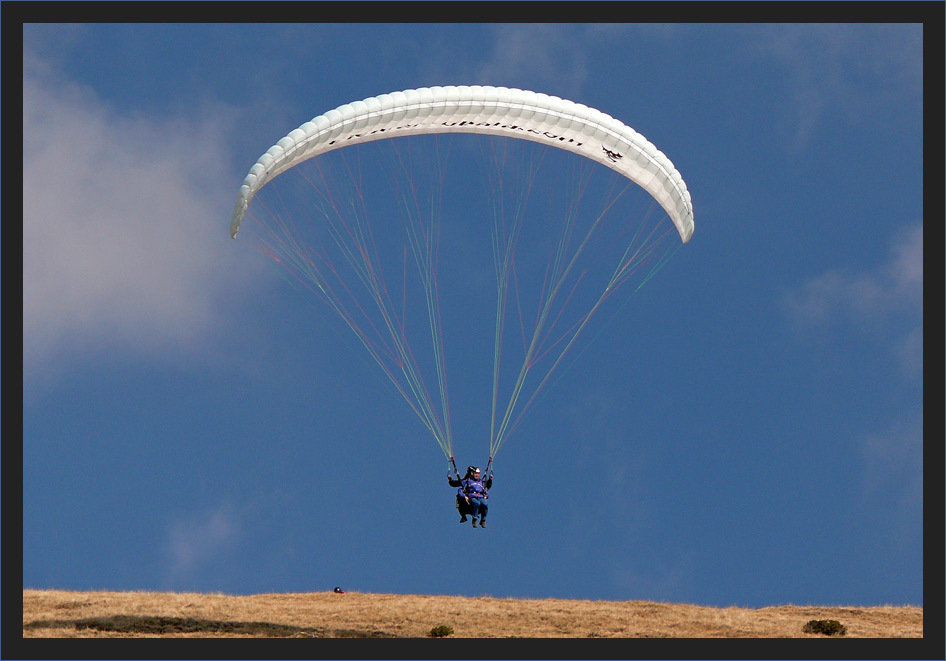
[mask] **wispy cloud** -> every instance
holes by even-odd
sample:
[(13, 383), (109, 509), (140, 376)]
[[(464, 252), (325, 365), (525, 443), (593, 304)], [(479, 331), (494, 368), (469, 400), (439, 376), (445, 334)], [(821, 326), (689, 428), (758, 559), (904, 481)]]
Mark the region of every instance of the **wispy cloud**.
[(922, 342), (923, 232), (922, 223), (909, 228), (894, 240), (888, 261), (876, 268), (857, 271), (837, 269), (818, 274), (802, 285), (784, 294), (783, 305), (790, 318), (801, 327), (807, 328), (828, 326), (848, 321), (886, 337), (893, 336), (891, 350), (897, 357), (905, 375), (916, 378), (922, 371)]
[(862, 443), (865, 461), (864, 482), (864, 494), (871, 505), (880, 505), (890, 518), (892, 533), (889, 537), (890, 543), (904, 551), (917, 548), (922, 544), (923, 524), (923, 417), (921, 409), (906, 412), (888, 428), (866, 437)]
[(498, 24), (492, 28), (492, 45), (475, 71), (475, 78), (488, 84), (536, 86), (536, 81), (543, 81), (549, 86), (535, 91), (547, 92), (550, 88), (556, 91), (550, 93), (568, 97), (581, 97), (580, 91), (588, 78), (589, 72), (585, 48), (575, 47), (576, 40), (586, 43), (585, 32), (570, 24)]
[(806, 148), (827, 117), (838, 116), (849, 122), (857, 122), (866, 117), (881, 114), (895, 116), (902, 121), (904, 108), (916, 108), (918, 119), (922, 89), (923, 34), (921, 25), (780, 24), (776, 25), (739, 27), (748, 35), (750, 48), (763, 58), (775, 63), (774, 75), (783, 77), (791, 111), (794, 148)]
[(193, 577), (197, 572), (208, 564), (217, 561), (234, 549), (240, 539), (241, 527), (236, 511), (232, 505), (224, 503), (216, 507), (197, 512), (188, 517), (175, 519), (170, 523), (167, 534), (166, 551), (170, 563), (166, 582), (171, 585), (176, 585)]
[(662, 601), (686, 599), (689, 587), (693, 585), (697, 569), (692, 552), (675, 548), (650, 558), (645, 563), (633, 557), (614, 557), (609, 568), (609, 577), (618, 593), (635, 595), (635, 598)]
[(205, 105), (180, 116), (151, 117), (118, 113), (88, 88), (67, 79), (45, 62), (25, 51), (23, 123), (23, 281), (24, 381), (29, 384), (101, 355), (195, 354), (224, 323), (226, 300), (241, 272), (226, 230), (234, 179), (229, 170), (224, 137), (234, 121), (222, 105)]
[[(923, 224), (916, 224), (905, 229), (892, 240), (888, 259), (876, 267), (859, 270), (836, 269), (819, 274), (785, 294), (783, 301), (785, 310), (797, 327), (805, 332), (819, 329), (839, 334), (855, 333), (875, 344), (900, 365), (900, 376), (913, 381), (922, 376), (923, 364), (922, 326), (923, 322)], [(863, 456), (863, 494), (869, 508), (883, 502), (883, 512), (889, 512), (896, 534), (890, 538), (896, 545), (915, 547), (922, 533), (923, 433), (922, 403), (897, 411), (897, 418), (886, 427), (861, 437), (859, 441)]]
[(923, 424), (922, 415), (916, 412), (909, 412), (888, 429), (868, 437), (864, 444), (867, 461), (867, 470), (865, 474), (865, 488), (869, 494), (888, 493), (890, 489), (896, 490), (899, 494), (896, 500), (904, 507), (916, 506), (922, 502), (923, 460), (922, 452), (923, 438)]

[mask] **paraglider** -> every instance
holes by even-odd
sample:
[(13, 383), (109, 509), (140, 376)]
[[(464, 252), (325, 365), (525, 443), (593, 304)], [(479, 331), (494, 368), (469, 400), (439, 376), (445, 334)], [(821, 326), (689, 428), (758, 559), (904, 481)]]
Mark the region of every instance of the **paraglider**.
[(461, 489), (464, 500), (469, 505), (473, 528), (477, 528), (478, 524), (482, 528), (486, 528), (486, 518), (488, 510), (488, 491), (492, 487), (493, 477), (491, 473), (488, 477), (481, 475), (480, 469), (472, 466), (467, 477), (462, 482)]
[(456, 508), (460, 516), (460, 523), (464, 523), (468, 520), (468, 516), (471, 512), (470, 505), (463, 492), (463, 482), (473, 474), (474, 466), (469, 466), (466, 471), (465, 475), (461, 478), (454, 468), (453, 472), (448, 466), (447, 480), (449, 486), (457, 489), (456, 494)]
[[(489, 382), (489, 462), (480, 477), (487, 479), (494, 456), (554, 376), (559, 377), (580, 353), (590, 322), (606, 307), (616, 315), (624, 304), (613, 297), (617, 291), (632, 293), (645, 284), (694, 233), (693, 210), (689, 190), (672, 162), (648, 140), (617, 119), (588, 106), (540, 93), (503, 87), (449, 86), (406, 90), (346, 104), (302, 124), (266, 151), (249, 171), (237, 195), (230, 224), (231, 238), (251, 233), (250, 243), (328, 305), (353, 333), (443, 451), (454, 474), (447, 483), (462, 490), (455, 462), (447, 366), (458, 344), (493, 350), (483, 382)], [(299, 179), (263, 202), (264, 193), (289, 172), (299, 172)], [(485, 524), (485, 491), (463, 497), (481, 501), (472, 512), (474, 523)], [(468, 313), (478, 305), (478, 312), (455, 322), (452, 313)]]

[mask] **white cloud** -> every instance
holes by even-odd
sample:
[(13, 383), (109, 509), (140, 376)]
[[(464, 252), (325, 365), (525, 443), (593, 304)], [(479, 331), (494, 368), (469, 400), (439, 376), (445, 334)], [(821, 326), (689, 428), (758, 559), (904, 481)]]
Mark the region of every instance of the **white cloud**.
[(37, 381), (102, 355), (195, 354), (224, 323), (226, 300), (241, 272), (238, 254), (226, 233), (233, 185), (224, 138), (235, 120), (224, 107), (204, 105), (193, 116), (150, 117), (118, 113), (88, 88), (65, 79), (45, 63), (25, 51), (23, 123), (23, 314), (25, 383)]
[(825, 326), (848, 321), (881, 337), (893, 335), (892, 350), (906, 375), (911, 377), (920, 376), (922, 367), (923, 224), (917, 224), (907, 229), (894, 241), (889, 261), (876, 268), (853, 272), (842, 270), (831, 270), (812, 277), (809, 281), (785, 294), (783, 304), (790, 317), (801, 327)]

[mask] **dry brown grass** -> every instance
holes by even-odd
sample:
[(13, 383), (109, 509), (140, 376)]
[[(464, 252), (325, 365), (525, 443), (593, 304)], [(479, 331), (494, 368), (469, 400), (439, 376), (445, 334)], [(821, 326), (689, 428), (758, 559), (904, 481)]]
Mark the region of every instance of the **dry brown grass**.
[(923, 607), (899, 606), (853, 607), (777, 606), (758, 609), (710, 607), (637, 601), (618, 602), (552, 599), (533, 600), (504, 598), (319, 592), (238, 596), (215, 594), (139, 592), (83, 592), (27, 589), (23, 591), (23, 638), (429, 638), (432, 628), (443, 625), (453, 628), (452, 638), (822, 638), (826, 636), (803, 633), (803, 627), (811, 619), (835, 619), (847, 628), (846, 638), (923, 638)]

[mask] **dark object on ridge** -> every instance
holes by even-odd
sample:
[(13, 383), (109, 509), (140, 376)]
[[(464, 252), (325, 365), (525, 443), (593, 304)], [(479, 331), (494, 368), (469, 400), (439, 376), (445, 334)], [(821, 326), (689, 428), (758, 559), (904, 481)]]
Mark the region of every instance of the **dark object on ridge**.
[(804, 625), (803, 630), (806, 633), (818, 633), (830, 636), (836, 634), (842, 636), (846, 634), (846, 627), (836, 620), (810, 620)]

